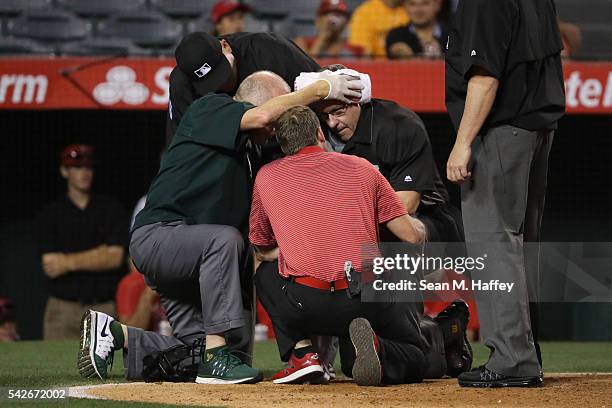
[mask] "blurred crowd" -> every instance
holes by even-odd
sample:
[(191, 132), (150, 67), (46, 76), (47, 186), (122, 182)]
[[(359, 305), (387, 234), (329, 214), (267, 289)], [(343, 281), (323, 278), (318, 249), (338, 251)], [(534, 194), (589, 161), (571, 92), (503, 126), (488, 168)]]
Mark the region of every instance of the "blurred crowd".
[[(432, 59), (443, 58), (447, 37), (447, 31), (451, 26), (453, 13), (457, 6), (458, 0), (365, 0), (351, 13), (345, 0), (321, 0), (315, 15), (315, 34), (311, 36), (298, 36), (293, 39), (296, 44), (314, 58), (325, 57), (362, 57), (395, 59), (428, 58)], [(247, 5), (235, 0), (220, 0), (212, 10), (210, 19), (214, 24), (213, 35), (220, 36), (245, 31), (245, 16), (252, 11)], [(580, 29), (575, 25), (566, 22), (558, 21), (565, 47), (563, 56), (568, 57), (578, 52), (581, 44)]]
[[(221, 36), (241, 32), (274, 32), (291, 39), (312, 57), (372, 58), (380, 59), (441, 58), (446, 47), (447, 30), (451, 27), (453, 15), (459, 0), (290, 0), (286, 2), (278, 0), (261, 1), (251, 0), (203, 0), (199, 2), (141, 1), (124, 7), (83, 2), (77, 2), (71, 6), (71, 2), (50, 2), (50, 8), (30, 9), (13, 4), (0, 5), (0, 19), (4, 19), (0, 40), (0, 54), (79, 55), (105, 55), (172, 56), (179, 39), (190, 32), (205, 31), (216, 36)], [(565, 45), (564, 57), (577, 55), (581, 45), (581, 31), (577, 25), (559, 21)]]

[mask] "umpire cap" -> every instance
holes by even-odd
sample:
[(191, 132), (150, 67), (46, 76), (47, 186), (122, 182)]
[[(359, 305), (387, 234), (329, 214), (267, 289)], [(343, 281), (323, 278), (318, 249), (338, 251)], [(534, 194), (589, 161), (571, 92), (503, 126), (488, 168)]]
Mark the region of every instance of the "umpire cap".
[(175, 52), (175, 57), (179, 68), (191, 81), (194, 87), (200, 95), (204, 95), (208, 93), (217, 91), (223, 85), (227, 82), (231, 75), (231, 68), (227, 59), (223, 54), (220, 42), (216, 37), (204, 32), (196, 32), (186, 35), (180, 42)]

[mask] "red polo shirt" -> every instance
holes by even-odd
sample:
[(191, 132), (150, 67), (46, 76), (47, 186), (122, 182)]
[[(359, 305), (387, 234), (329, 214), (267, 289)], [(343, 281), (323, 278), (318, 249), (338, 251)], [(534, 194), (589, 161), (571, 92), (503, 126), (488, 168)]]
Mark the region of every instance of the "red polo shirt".
[(309, 146), (294, 155), (277, 160), (265, 166), (259, 171), (255, 182), (250, 219), (250, 240), (254, 245), (262, 247), (279, 246), (279, 271), (282, 276), (310, 276), (326, 281), (332, 281), (344, 277), (343, 269), (345, 261), (351, 261), (357, 271), (361, 271), (362, 250), (364, 244), (378, 243), (378, 225), (408, 213), (387, 180), (366, 160), (358, 157), (325, 151), (317, 146)]

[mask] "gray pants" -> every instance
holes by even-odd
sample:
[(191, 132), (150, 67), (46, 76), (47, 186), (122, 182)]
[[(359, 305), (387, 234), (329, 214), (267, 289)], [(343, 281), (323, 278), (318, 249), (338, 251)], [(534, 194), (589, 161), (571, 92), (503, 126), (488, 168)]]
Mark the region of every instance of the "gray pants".
[(143, 357), (147, 354), (181, 344), (189, 345), (206, 334), (224, 334), (229, 347), (235, 350), (250, 352), (252, 333), (252, 313), (244, 308), (241, 287), (241, 271), (245, 262), (245, 242), (240, 233), (233, 227), (220, 225), (188, 225), (178, 221), (169, 223), (159, 223), (143, 226), (133, 232), (130, 245), (130, 254), (137, 269), (143, 273), (146, 281), (159, 295), (173, 331), (173, 338), (135, 328), (128, 328), (128, 348), (125, 356), (126, 378), (131, 379), (141, 379)]
[[(513, 282), (517, 285), (511, 293), (475, 291), (475, 295), (484, 343), (492, 351), (486, 367), (500, 374), (512, 376), (538, 376), (541, 370), (533, 327), (537, 326), (536, 316), (539, 270), (539, 246), (523, 244), (539, 241), (547, 180), (548, 158), (553, 139), (554, 131), (530, 131), (510, 126), (500, 126), (478, 136), (472, 145), (472, 179), (462, 185), (462, 209), (466, 240), (468, 251), (487, 249), (488, 257), (485, 271), (472, 273), (472, 280), (498, 279), (503, 282)], [(470, 253), (475, 257), (483, 254)]]

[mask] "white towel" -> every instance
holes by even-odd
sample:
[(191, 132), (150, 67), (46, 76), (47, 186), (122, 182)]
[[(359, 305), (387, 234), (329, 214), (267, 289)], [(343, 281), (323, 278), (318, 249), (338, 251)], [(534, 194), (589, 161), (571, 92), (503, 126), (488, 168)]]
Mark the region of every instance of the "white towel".
[[(361, 92), (361, 98), (358, 103), (362, 104), (370, 101), (372, 97), (372, 89), (370, 76), (367, 74), (358, 72), (351, 69), (343, 69), (332, 72), (326, 70), (325, 72), (330, 73), (333, 75), (347, 74), (359, 77), (365, 88)], [(297, 91), (319, 80), (320, 72), (303, 72), (295, 79), (294, 88)]]

